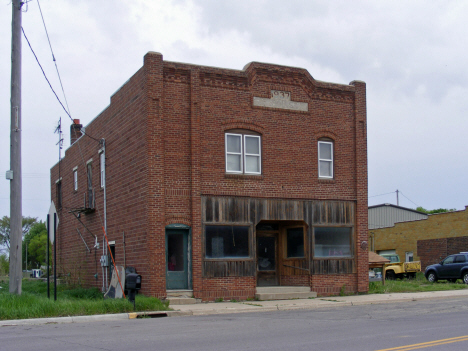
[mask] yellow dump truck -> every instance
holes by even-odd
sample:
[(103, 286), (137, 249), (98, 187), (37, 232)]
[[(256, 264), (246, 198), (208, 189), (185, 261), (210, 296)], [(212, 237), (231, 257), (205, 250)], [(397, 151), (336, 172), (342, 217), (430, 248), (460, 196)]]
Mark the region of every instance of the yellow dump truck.
[(421, 261), (405, 262), (400, 262), (399, 256), (395, 254), (386, 254), (388, 255), (383, 254), (382, 256), (390, 260), (390, 263), (386, 263), (384, 267), (384, 273), (386, 279), (393, 280), (396, 278), (414, 278), (417, 272), (421, 271)]

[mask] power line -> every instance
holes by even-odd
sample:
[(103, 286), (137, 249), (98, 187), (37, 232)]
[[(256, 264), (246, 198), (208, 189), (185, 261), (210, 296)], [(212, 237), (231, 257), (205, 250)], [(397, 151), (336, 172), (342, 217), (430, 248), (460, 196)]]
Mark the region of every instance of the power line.
[(400, 191), (401, 196), (402, 195), (408, 200), (418, 207), (420, 206), (414, 202), (406, 196)]
[(45, 73), (43, 68), (38, 59), (26, 35), (23, 27), (21, 27), (22, 31), (23, 34), (35, 58), (49, 86), (63, 109), (70, 118), (71, 119), (73, 120), (71, 116), (67, 110), (62, 103), (60, 99), (53, 88)]
[(56, 69), (60, 84), (67, 108), (68, 112), (70, 111), (66, 96), (61, 79), (58, 68), (57, 63), (55, 58), (50, 40), (46, 26), (42, 12), (39, 0), (37, 0), (38, 5), (42, 20), (45, 30), (48, 41), (52, 56)]
[(388, 192), (390, 193), (386, 193), (378, 195), (368, 196), (368, 198), (376, 197), (381, 196), (392, 194), (395, 192)]
[[(49, 86), (59, 103), (62, 107), (65, 112), (74, 124), (75, 122), (70, 114), (63, 104), (53, 88), (50, 82), (47, 77), (43, 68), (39, 61), (37, 56), (34, 51), (26, 35), (23, 27), (21, 27), (24, 36), (40, 68)], [(84, 135), (99, 143), (101, 141), (100, 140), (93, 137), (85, 132), (82, 134)], [(62, 88), (63, 90), (63, 85)]]

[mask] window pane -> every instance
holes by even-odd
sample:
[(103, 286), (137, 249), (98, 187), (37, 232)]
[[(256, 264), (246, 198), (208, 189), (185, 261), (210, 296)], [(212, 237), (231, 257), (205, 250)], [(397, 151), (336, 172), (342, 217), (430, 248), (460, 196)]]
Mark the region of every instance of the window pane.
[(303, 228), (288, 228), (287, 231), (287, 258), (294, 257), (304, 257), (304, 241)]
[(322, 159), (331, 160), (332, 158), (332, 144), (328, 143), (319, 143), (319, 158)]
[(322, 177), (332, 177), (332, 162), (330, 161), (319, 161), (319, 176)]
[(184, 241), (183, 238), (183, 234), (171, 234), (167, 236), (168, 263), (167, 261), (168, 267), (166, 268), (170, 271), (184, 271), (184, 249), (183, 245)]
[(245, 150), (246, 154), (253, 154), (258, 155), (260, 151), (260, 138), (258, 137), (245, 136)]
[(249, 226), (205, 226), (205, 248), (206, 258), (242, 258), (249, 257)]
[(257, 156), (246, 156), (245, 159), (245, 172), (248, 173), (259, 173), (260, 171), (260, 158)]
[(227, 135), (226, 144), (227, 142), (227, 152), (240, 153), (241, 153), (241, 136), (239, 135)]
[(314, 237), (315, 241), (314, 248), (314, 257), (351, 257), (351, 228), (326, 227), (314, 228)]
[(236, 171), (240, 172), (241, 170), (241, 155), (227, 155), (227, 171)]

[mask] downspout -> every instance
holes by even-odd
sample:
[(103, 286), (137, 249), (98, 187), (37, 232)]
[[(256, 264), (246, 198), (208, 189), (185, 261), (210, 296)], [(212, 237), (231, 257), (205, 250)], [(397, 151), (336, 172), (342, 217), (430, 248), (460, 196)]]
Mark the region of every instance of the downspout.
[[(103, 188), (103, 201), (104, 223), (104, 227), (105, 235), (107, 235), (107, 210), (106, 187), (106, 170), (105, 163), (106, 157), (105, 140), (103, 137), (100, 142), (101, 142), (102, 146), (101, 151), (103, 156), (100, 157), (101, 161), (101, 170), (102, 174), (100, 174), (100, 181), (101, 185)], [(108, 288), (108, 269), (105, 269), (105, 282), (106, 292)], [(107, 249), (107, 245), (104, 245), (105, 249), (105, 255), (108, 255)], [(105, 239), (105, 237), (103, 237), (103, 242)]]

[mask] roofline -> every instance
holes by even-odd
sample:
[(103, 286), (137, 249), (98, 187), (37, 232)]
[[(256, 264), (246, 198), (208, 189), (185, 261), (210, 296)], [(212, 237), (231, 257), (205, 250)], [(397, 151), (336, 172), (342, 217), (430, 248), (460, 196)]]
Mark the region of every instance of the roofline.
[(371, 206), (368, 206), (368, 209), (382, 207), (388, 206), (391, 207), (408, 211), (424, 215), (429, 216), (429, 214), (415, 210), (415, 209), (408, 208), (388, 203), (384, 203), (384, 204), (375, 205)]

